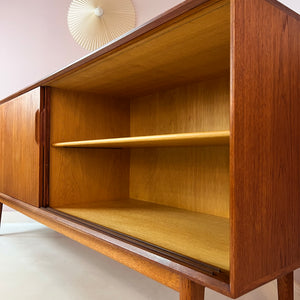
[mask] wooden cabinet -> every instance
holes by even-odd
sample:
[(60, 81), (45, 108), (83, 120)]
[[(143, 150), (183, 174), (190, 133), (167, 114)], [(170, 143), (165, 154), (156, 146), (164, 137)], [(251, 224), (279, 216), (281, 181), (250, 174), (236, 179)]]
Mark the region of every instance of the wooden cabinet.
[[(237, 297), (273, 279), (278, 278), (280, 297), (291, 300), (292, 271), (300, 266), (300, 243), (299, 158), (300, 131), (299, 76), (299, 16), (274, 1), (258, 0), (196, 0), (185, 2), (155, 20), (24, 91), (40, 86), (43, 97), (32, 106), (28, 94), (16, 99), (12, 95), (1, 107), (1, 131), (8, 126), (11, 118), (15, 120), (15, 110), (31, 106), (27, 121), (19, 120), (20, 149), (35, 148), (35, 154), (28, 153), (34, 160), (31, 185), (21, 180), (9, 190), (4, 186), (13, 179), (4, 180), (9, 169), (1, 168), (1, 202), (11, 206), (60, 232), (182, 293), (180, 299), (203, 299), (205, 286), (232, 297)], [(32, 185), (36, 193), (28, 199), (21, 194)], [(34, 140), (36, 127), (40, 130), (40, 142)], [(6, 107), (17, 107), (11, 109), (7, 118), (2, 117)], [(15, 157), (5, 155), (7, 162), (13, 164)], [(8, 135), (1, 135), (2, 150)], [(35, 116), (40, 104), (42, 108), (40, 118)], [(28, 139), (23, 129), (28, 128), (31, 135)], [(33, 204), (42, 208), (35, 208), (23, 202)]]

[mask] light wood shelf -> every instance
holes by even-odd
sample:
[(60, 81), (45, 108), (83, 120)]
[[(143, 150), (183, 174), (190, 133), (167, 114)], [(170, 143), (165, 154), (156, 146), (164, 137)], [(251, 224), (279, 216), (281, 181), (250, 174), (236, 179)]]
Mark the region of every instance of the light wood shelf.
[(209, 132), (189, 133), (173, 134), (157, 135), (143, 136), (129, 137), (115, 138), (103, 139), (91, 140), (77, 141), (55, 143), (51, 145), (54, 147), (70, 147), (97, 148), (119, 148), (142, 147), (176, 146), (203, 145), (218, 145), (229, 144), (229, 136), (230, 132), (226, 130), (227, 131), (213, 131)]
[(66, 205), (63, 207), (52, 207), (59, 211), (106, 227), (158, 246), (206, 263), (216, 266), (225, 270), (229, 270), (229, 219), (190, 211), (138, 200), (127, 199), (118, 201), (99, 201), (98, 203), (73, 205)]

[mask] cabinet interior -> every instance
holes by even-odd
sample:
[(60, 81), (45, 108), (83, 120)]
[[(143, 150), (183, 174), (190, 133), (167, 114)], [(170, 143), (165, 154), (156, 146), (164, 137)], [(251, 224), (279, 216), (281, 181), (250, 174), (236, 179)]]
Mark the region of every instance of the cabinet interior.
[[(50, 151), (49, 206), (59, 211), (105, 227), (174, 253), (229, 271), (229, 66), (229, 1), (219, 1), (195, 13), (182, 17), (170, 27), (163, 28), (152, 36), (142, 39), (134, 45), (129, 45), (117, 53), (106, 56), (95, 65), (90, 65), (84, 70), (53, 82), (50, 91)], [(168, 52), (169, 47), (178, 47), (173, 51)]]

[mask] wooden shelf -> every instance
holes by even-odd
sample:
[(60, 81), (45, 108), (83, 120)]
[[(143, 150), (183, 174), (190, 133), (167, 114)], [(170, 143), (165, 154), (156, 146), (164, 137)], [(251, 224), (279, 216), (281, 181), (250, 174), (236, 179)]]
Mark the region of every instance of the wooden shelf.
[(158, 246), (223, 269), (229, 271), (229, 219), (190, 211), (143, 201), (134, 200), (130, 200), (112, 201), (102, 201), (98, 203), (74, 205), (66, 205), (63, 207), (51, 207), (57, 210), (68, 214), (106, 227)]
[(51, 145), (54, 147), (69, 147), (100, 148), (119, 148), (142, 147), (148, 147), (171, 146), (203, 145), (216, 145), (229, 144), (229, 131), (213, 131), (211, 132), (192, 133), (172, 134), (160, 135), (142, 136), (132, 137), (114, 138), (93, 140), (79, 141), (65, 142), (55, 143)]

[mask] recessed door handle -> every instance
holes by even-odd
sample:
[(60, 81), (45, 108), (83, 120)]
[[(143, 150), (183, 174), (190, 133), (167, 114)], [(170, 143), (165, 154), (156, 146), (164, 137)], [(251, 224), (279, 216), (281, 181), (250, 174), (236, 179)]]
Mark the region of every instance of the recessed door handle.
[(35, 140), (38, 145), (40, 142), (40, 110), (37, 110), (35, 114)]

